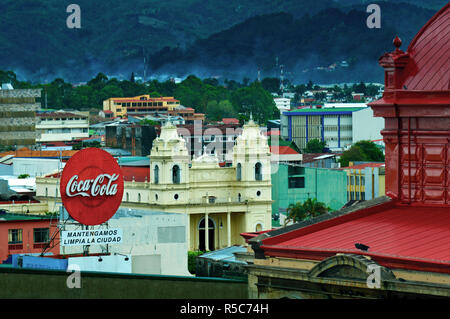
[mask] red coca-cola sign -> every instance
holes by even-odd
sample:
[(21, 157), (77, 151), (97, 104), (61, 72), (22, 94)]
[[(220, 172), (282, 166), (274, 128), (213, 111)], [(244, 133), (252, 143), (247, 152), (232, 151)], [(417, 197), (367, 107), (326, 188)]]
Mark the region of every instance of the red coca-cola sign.
[(66, 164), (62, 173), (60, 184), (60, 191), (63, 204), (70, 216), (82, 224), (87, 225), (98, 225), (103, 223), (110, 219), (115, 213), (121, 204), (124, 188), (123, 176), (120, 167), (117, 162), (110, 154), (103, 150), (96, 148), (86, 148), (75, 153)]

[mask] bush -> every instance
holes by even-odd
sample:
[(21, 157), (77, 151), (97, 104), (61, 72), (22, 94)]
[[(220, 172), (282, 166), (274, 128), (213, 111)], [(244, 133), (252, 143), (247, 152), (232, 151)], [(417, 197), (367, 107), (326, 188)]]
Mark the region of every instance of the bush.
[(188, 251), (188, 270), (191, 274), (195, 274), (196, 270), (196, 257), (205, 253), (206, 252), (200, 251)]

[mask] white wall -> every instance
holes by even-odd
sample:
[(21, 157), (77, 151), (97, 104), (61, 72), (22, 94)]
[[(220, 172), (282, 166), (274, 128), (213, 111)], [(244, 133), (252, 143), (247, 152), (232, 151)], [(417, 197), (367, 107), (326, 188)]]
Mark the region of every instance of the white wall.
[(16, 177), (22, 174), (27, 174), (31, 177), (41, 176), (52, 173), (57, 172), (60, 166), (62, 168), (66, 165), (63, 162), (59, 163), (59, 159), (30, 158), (13, 158), (13, 173)]
[(363, 140), (377, 140), (383, 138), (380, 132), (384, 127), (384, 119), (380, 117), (374, 117), (372, 108), (369, 107), (352, 113), (353, 139), (353, 143)]
[[(72, 257), (68, 258), (68, 269), (84, 271), (113, 272), (124, 273), (132, 273), (132, 261), (130, 257), (131, 256), (112, 255), (110, 256), (94, 256)], [(128, 257), (128, 260), (125, 258)]]
[[(134, 210), (129, 213), (127, 208), (119, 208), (119, 212), (112, 218), (108, 222), (108, 228), (120, 228), (123, 233), (122, 243), (119, 244), (109, 245), (108, 250), (111, 254), (117, 253), (131, 256), (132, 264), (130, 262), (130, 272), (132, 272), (132, 268), (139, 273), (170, 275), (191, 276), (187, 269), (187, 255), (188, 247), (187, 236), (189, 228), (188, 225), (188, 216), (184, 214), (164, 213), (141, 210)], [(60, 249), (62, 254), (82, 253), (82, 246), (76, 246), (74, 247), (61, 247)], [(106, 253), (106, 245), (91, 245), (89, 249), (89, 253)], [(80, 225), (67, 225), (66, 230), (80, 229)], [(93, 228), (97, 229), (105, 226), (94, 226)], [(160, 260), (160, 265), (155, 264)], [(91, 225), (89, 229), (93, 229)]]

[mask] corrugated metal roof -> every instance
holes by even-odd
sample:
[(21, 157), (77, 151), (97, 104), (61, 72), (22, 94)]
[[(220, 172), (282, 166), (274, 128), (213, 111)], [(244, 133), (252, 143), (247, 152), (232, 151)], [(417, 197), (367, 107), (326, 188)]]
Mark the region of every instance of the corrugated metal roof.
[(275, 237), (263, 241), (263, 248), (286, 248), (290, 250), (303, 250), (310, 253), (319, 252), (332, 254), (339, 253), (361, 253), (361, 251), (355, 248), (355, 243), (361, 243), (370, 247), (368, 251), (372, 256), (389, 256), (401, 259), (417, 259), (430, 262), (447, 262), (450, 269), (450, 221), (448, 208), (440, 207), (408, 207), (398, 206), (369, 214), (356, 214), (354, 218), (342, 222), (336, 221), (333, 225), (329, 225), (330, 220), (325, 227), (320, 227), (324, 222), (293, 231), (291, 235), (283, 240), (279, 240)]
[(243, 246), (232, 246), (206, 253), (198, 257), (202, 258), (218, 261), (218, 260), (239, 263), (244, 263), (246, 262), (240, 260), (236, 260), (234, 253), (239, 252), (246, 252), (247, 248)]
[(406, 77), (404, 83), (408, 90), (446, 91), (450, 89), (450, 2), (436, 14), (419, 32), (410, 44), (408, 50), (410, 58), (405, 70)]

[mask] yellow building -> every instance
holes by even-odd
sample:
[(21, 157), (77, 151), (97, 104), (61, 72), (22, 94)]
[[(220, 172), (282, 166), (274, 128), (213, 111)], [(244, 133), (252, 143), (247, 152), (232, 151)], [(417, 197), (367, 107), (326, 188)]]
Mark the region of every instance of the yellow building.
[[(241, 233), (271, 229), (271, 180), (270, 151), (266, 137), (260, 132), (260, 128), (252, 120), (243, 127), (242, 134), (237, 137), (233, 150), (233, 161), (231, 167), (220, 167), (217, 157), (205, 154), (191, 160), (184, 138), (178, 135), (176, 126), (168, 123), (162, 127), (160, 136), (154, 140), (150, 156), (150, 180), (143, 182), (126, 182), (121, 207), (188, 214), (189, 230), (186, 235), (190, 250), (212, 250), (244, 243)], [(49, 211), (58, 211), (60, 203), (57, 178), (36, 177), (36, 197), (47, 202)]]
[(165, 97), (151, 98), (150, 95), (139, 95), (141, 96), (118, 98), (120, 97), (114, 97), (103, 101), (103, 111), (109, 111), (113, 112), (113, 117), (122, 117), (126, 116), (129, 110), (136, 111), (141, 110), (158, 112), (156, 111), (173, 111), (176, 107), (180, 106), (180, 101), (175, 99), (174, 97)]
[(347, 172), (347, 201), (356, 200), (370, 200), (385, 195), (385, 167), (384, 163), (369, 163), (354, 165), (350, 161), (350, 166), (343, 169)]

